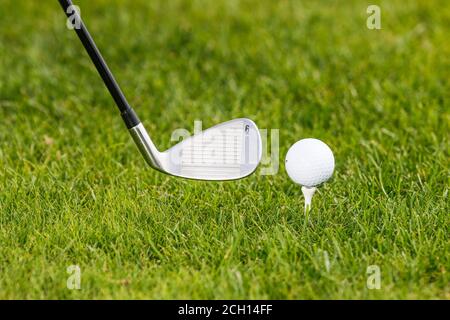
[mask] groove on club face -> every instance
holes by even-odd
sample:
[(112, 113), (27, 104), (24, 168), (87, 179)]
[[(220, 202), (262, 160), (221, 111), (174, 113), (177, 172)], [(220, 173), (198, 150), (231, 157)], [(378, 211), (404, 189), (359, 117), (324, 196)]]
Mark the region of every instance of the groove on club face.
[(229, 121), (210, 128), (186, 139), (164, 152), (157, 151), (152, 141), (141, 124), (130, 130), (135, 141), (148, 164), (154, 168), (169, 174), (180, 177), (199, 180), (214, 180), (218, 181), (239, 179), (247, 176), (255, 171), (261, 159), (262, 151), (262, 145), (259, 130), (253, 121), (244, 118)]

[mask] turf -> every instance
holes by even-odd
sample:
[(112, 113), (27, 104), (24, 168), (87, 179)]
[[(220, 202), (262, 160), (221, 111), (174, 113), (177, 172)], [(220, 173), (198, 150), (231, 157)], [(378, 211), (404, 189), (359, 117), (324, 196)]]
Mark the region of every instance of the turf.
[[(193, 129), (194, 119), (202, 120), (205, 128), (234, 117), (251, 117), (262, 129), (279, 129), (279, 172), (274, 175), (261, 175), (261, 170), (246, 180), (222, 183), (195, 182), (172, 178), (148, 169), (126, 131), (114, 105), (73, 31), (66, 29), (64, 16), (56, 1), (0, 1), (0, 209), (0, 298), (41, 299), (131, 299), (228, 298), (320, 299), (450, 298), (449, 185), (449, 134), (450, 6), (448, 1), (381, 1), (382, 30), (369, 30), (366, 25), (368, 3), (361, 1), (130, 1), (78, 1), (84, 18), (130, 101), (162, 150), (173, 144), (169, 137), (176, 128)], [(304, 137), (315, 137), (326, 141), (334, 150), (337, 163), (334, 177), (315, 198), (313, 210), (305, 216), (300, 189), (289, 181), (282, 162), (289, 146)], [(71, 264), (81, 267), (81, 290), (66, 289), (67, 269)], [(381, 289), (372, 291), (366, 286), (369, 265), (378, 265), (381, 272)]]

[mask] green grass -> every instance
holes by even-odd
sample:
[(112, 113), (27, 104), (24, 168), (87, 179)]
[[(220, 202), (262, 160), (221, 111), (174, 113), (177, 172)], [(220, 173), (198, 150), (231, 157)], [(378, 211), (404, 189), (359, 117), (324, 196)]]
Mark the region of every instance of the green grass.
[[(254, 119), (260, 128), (280, 129), (280, 167), (277, 175), (262, 176), (259, 172), (245, 180), (222, 183), (195, 182), (172, 178), (147, 168), (124, 127), (112, 101), (73, 31), (66, 29), (64, 16), (57, 1), (0, 1), (0, 213), (0, 299), (175, 298), (377, 299), (388, 298), (450, 299), (449, 184), (449, 134), (450, 6), (448, 1), (379, 1), (382, 11), (382, 30), (367, 30), (366, 23), (368, 2), (362, 1), (126, 1), (79, 1), (83, 16), (130, 101), (162, 150), (171, 145), (170, 133), (179, 127), (192, 131), (194, 120), (202, 120), (204, 128), (241, 115)], [(335, 176), (315, 197), (313, 211), (305, 217), (300, 189), (289, 180), (282, 165), (287, 150), (297, 139), (314, 136), (327, 142), (334, 150), (337, 162)], [(81, 290), (70, 291), (66, 287), (68, 265), (81, 266)], [(368, 265), (379, 265), (381, 272), (381, 290), (369, 290), (366, 286)]]

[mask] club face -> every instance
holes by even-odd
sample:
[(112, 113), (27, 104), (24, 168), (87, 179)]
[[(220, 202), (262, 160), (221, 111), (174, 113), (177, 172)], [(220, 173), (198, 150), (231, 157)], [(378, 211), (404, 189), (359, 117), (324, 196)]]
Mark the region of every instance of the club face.
[(241, 179), (253, 173), (256, 169), (260, 162), (262, 153), (262, 146), (260, 134), (258, 129), (254, 122), (248, 119), (243, 118), (228, 121), (203, 131), (182, 141), (166, 151), (160, 154), (161, 166), (166, 173), (176, 176), (190, 179), (203, 180), (214, 180), (219, 181)]

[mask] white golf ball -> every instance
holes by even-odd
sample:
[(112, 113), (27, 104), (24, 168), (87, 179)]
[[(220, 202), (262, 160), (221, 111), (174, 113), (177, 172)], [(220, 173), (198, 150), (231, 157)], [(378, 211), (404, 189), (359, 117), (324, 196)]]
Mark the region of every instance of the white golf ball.
[(309, 188), (317, 186), (329, 180), (334, 172), (335, 162), (334, 156), (332, 150), (323, 142), (317, 139), (310, 138), (301, 140), (292, 145), (287, 154), (285, 162), (287, 172), (290, 178), (296, 183)]

